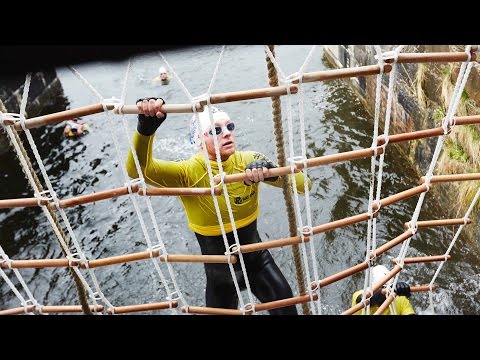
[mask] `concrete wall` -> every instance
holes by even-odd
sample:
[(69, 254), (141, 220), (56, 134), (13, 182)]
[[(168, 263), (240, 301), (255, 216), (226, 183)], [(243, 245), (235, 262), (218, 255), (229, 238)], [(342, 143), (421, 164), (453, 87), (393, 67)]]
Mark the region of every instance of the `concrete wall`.
[[(63, 98), (63, 89), (54, 69), (51, 69), (40, 72), (32, 73), (26, 110), (26, 118), (30, 118), (45, 114), (45, 110), (57, 103), (59, 97)], [(0, 84), (0, 100), (7, 112), (15, 113), (19, 113), (24, 87), (25, 77), (15, 76), (9, 76), (1, 79)], [(4, 154), (9, 148), (8, 140), (4, 131), (0, 129), (0, 155)], [(6, 112), (4, 110), (0, 109), (0, 111)]]

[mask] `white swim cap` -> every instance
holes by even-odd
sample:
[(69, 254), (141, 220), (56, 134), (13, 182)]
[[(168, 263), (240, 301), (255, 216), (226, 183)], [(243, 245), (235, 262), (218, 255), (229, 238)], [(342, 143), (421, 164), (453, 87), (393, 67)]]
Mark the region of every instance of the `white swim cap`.
[(159, 74), (166, 73), (168, 72), (166, 70), (165, 67), (161, 66), (159, 69)]
[[(209, 129), (211, 124), (208, 106), (204, 106), (204, 112), (198, 113), (199, 119), (199, 124), (197, 124), (195, 113), (192, 117), (190, 125), (190, 141), (192, 144), (196, 143), (199, 138), (200, 138), (200, 134)], [(230, 120), (229, 115), (225, 112), (217, 108), (212, 106), (211, 109), (213, 121), (226, 119)]]
[[(376, 265), (371, 269), (372, 275), (372, 286), (377, 283), (384, 278), (390, 272), (385, 266), (381, 265)], [(393, 279), (393, 278), (388, 281), (387, 282), (385, 285), (391, 283)]]

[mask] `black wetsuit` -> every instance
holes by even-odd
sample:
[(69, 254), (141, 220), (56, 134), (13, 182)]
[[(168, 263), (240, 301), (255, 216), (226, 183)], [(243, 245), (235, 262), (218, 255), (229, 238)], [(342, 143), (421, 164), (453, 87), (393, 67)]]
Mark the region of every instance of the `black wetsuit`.
[[(293, 297), (291, 287), (278, 267), (268, 249), (255, 252), (242, 254), (246, 269), (252, 293), (263, 303)], [(238, 297), (228, 264), (216, 264), (204, 263), (207, 281), (206, 288), (206, 307), (238, 309)], [(195, 233), (201, 248), (202, 254), (207, 255), (221, 255), (225, 253), (225, 248), (222, 236), (205, 236)], [(247, 226), (237, 230), (239, 240), (242, 245), (261, 242), (257, 229), (257, 220)], [(298, 315), (295, 305), (281, 308), (270, 310), (269, 313), (273, 315)], [(245, 289), (245, 281), (239, 259), (234, 267), (240, 289)], [(229, 245), (235, 244), (233, 232), (226, 233)]]

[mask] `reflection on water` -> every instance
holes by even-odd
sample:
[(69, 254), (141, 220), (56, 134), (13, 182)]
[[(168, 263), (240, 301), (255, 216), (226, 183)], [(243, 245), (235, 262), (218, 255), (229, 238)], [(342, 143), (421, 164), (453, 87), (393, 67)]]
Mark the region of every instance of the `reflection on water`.
[[(126, 180), (123, 166), (128, 146), (124, 133), (132, 134), (136, 125), (136, 117), (127, 114), (124, 128), (121, 117), (99, 114), (82, 118), (92, 127), (92, 132), (78, 141), (62, 137), (63, 125), (59, 124), (32, 131), (52, 184), (59, 197), (63, 198), (123, 186)], [(373, 131), (371, 119), (344, 80), (304, 84), (306, 151), (308, 158), (369, 147)], [(132, 200), (127, 196), (64, 209), (76, 237), (87, 257), (92, 259), (146, 250), (146, 240)], [(370, 159), (362, 159), (308, 169), (313, 182), (310, 200), (313, 225), (318, 225), (367, 211)], [(453, 259), (445, 264), (437, 280), (438, 290), (433, 293), (437, 312), (447, 314), (477, 314), (480, 310), (476, 297), (479, 281), (475, 265), (479, 262), (479, 245), (467, 243), (461, 236), (451, 253)], [(11, 259), (57, 258), (62, 255), (49, 224), (39, 208), (0, 209), (0, 243)], [(102, 290), (109, 301), (117, 306), (165, 300), (165, 291), (150, 260), (94, 269)], [(323, 278), (364, 260), (368, 224), (361, 223), (314, 236), (314, 240), (319, 276)], [(262, 46), (233, 46), (226, 49), (212, 93), (269, 87)], [(221, 105), (238, 126), (237, 139), (239, 150), (254, 149), (275, 159), (276, 153), (269, 98)], [(217, 45), (170, 51), (163, 53), (193, 97), (207, 92), (220, 49)], [(174, 197), (152, 197), (151, 201), (162, 240), (171, 254), (199, 254), (200, 249), (188, 227), (180, 202)], [(157, 53), (133, 58), (126, 94), (126, 103), (131, 104), (143, 96), (161, 96), (169, 103), (186, 103), (190, 100), (175, 77), (168, 86), (152, 86), (151, 81), (163, 61)], [(20, 270), (32, 293), (41, 304), (77, 304), (75, 289), (67, 269)], [(189, 114), (171, 114), (158, 132), (154, 146), (155, 156), (170, 159), (189, 157), (196, 149), (188, 142)], [(289, 236), (283, 197), (280, 189), (264, 186), (260, 195), (261, 209), (259, 232), (265, 241)], [(121, 97), (127, 63), (107, 63), (99, 62), (75, 66), (103, 97)], [(386, 153), (382, 191), (382, 198), (417, 185), (417, 177), (412, 168), (392, 147)], [(381, 209), (377, 224), (377, 241), (380, 245), (403, 233), (403, 223), (411, 219), (418, 196)], [(204, 306), (204, 273), (202, 264), (173, 263), (172, 269), (185, 298), (190, 305)], [(363, 274), (358, 274), (321, 289), (323, 314), (337, 314), (349, 307), (352, 293), (363, 285)], [(1, 158), (0, 185), (2, 199), (33, 196), (16, 158), (8, 153)], [(457, 228), (421, 229), (411, 242), (410, 256), (439, 255), (445, 252)], [(95, 95), (65, 67), (57, 70), (65, 93), (65, 99), (59, 99), (59, 104), (67, 102), (74, 108), (99, 102)], [(310, 46), (278, 46), (277, 56), (286, 76), (298, 70), (310, 50)], [(428, 284), (438, 266), (437, 262), (408, 265), (401, 279), (413, 284)], [(270, 250), (295, 290), (296, 281), (291, 252), (288, 247)], [(427, 196), (419, 220), (442, 218), (442, 211), (431, 196)], [(19, 301), (2, 279), (0, 290), (0, 309), (19, 306)], [(295, 155), (300, 155), (300, 139), (298, 129), (298, 96), (292, 96), (295, 147)], [(154, 229), (143, 197), (138, 202), (150, 238), (156, 244)], [(427, 313), (428, 293), (417, 293), (410, 298), (419, 313)], [(322, 51), (319, 47), (306, 71), (326, 70)], [(382, 256), (378, 261), (387, 264), (400, 251), (397, 247)], [(287, 113), (287, 98), (282, 97), (284, 118)], [(165, 264), (160, 264), (164, 276), (170, 278)], [(122, 140), (114, 142), (113, 134)], [(302, 212), (306, 208), (302, 199)]]

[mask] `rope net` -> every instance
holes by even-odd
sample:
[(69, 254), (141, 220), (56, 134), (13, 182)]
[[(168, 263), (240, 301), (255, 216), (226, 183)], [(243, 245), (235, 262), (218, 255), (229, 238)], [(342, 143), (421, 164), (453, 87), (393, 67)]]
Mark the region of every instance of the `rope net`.
[[(214, 104), (240, 103), (247, 113), (251, 102), (272, 99), (276, 134), (278, 167), (270, 170), (270, 176), (282, 176), (285, 180), (284, 194), (290, 230), (288, 236), (283, 224), (284, 237), (243, 246), (237, 232), (229, 185), (247, 179), (243, 172), (227, 174), (223, 171), (217, 138), (213, 136), (220, 176), (214, 176), (209, 160), (205, 162), (210, 188), (158, 188), (147, 185), (132, 141), (138, 110), (136, 106), (127, 104), (128, 92), (136, 60), (129, 60), (119, 86), (120, 94), (104, 94), (104, 90), (93, 85), (92, 76), (75, 67), (68, 68), (96, 103), (34, 118), (25, 118), (31, 75), (26, 75), (19, 115), (2, 110), (1, 123), (32, 190), (29, 197), (0, 200), (0, 209), (40, 207), (54, 236), (47, 246), (60, 246), (63, 255), (55, 258), (29, 259), (10, 258), (0, 241), (0, 275), (20, 305), (0, 310), (0, 314), (39, 314), (81, 312), (88, 314), (117, 314), (152, 311), (173, 314), (255, 314), (282, 307), (302, 304), (303, 313), (319, 315), (325, 311), (322, 301), (323, 288), (364, 270), (364, 281), (362, 301), (342, 314), (370, 313), (369, 300), (372, 293), (387, 283), (387, 301), (376, 313), (382, 313), (395, 297), (394, 288), (407, 264), (438, 262), (438, 267), (428, 284), (411, 286), (411, 292), (429, 291), (430, 312), (435, 312), (433, 296), (436, 280), (463, 228), (473, 221), (469, 218), (480, 195), (479, 188), (463, 218), (418, 221), (427, 193), (436, 182), (480, 180), (480, 174), (434, 175), (435, 164), (453, 127), (480, 123), (480, 116), (454, 116), (476, 56), (476, 47), (467, 46), (465, 51), (442, 53), (402, 53), (403, 45), (384, 53), (379, 46), (372, 47), (378, 64), (330, 70), (309, 71), (320, 51), (317, 46), (311, 47), (296, 71), (288, 75), (272, 48), (266, 45), (263, 50), (268, 63), (270, 86), (222, 93), (212, 92), (222, 81), (229, 49), (222, 47), (212, 68), (203, 71), (211, 75), (203, 94), (195, 96), (188, 90), (184, 60), (161, 53), (152, 56), (152, 61), (164, 64), (186, 100), (182, 103), (166, 103), (162, 108), (176, 128), (162, 126), (160, 133), (175, 137), (174, 130), (187, 129), (189, 124), (174, 116), (193, 117), (198, 126), (200, 112), (208, 105), (211, 127), (215, 126), (211, 110)], [(314, 84), (337, 79), (354, 79), (376, 75), (374, 123), (370, 146), (325, 155), (309, 156), (307, 140), (311, 131), (306, 123), (307, 96)], [(55, 124), (83, 116), (99, 119), (106, 130), (102, 135), (106, 147), (112, 147), (110, 170), (104, 177), (103, 188), (91, 190), (73, 188), (73, 194), (57, 185), (56, 175), (50, 175), (30, 130)], [(440, 127), (389, 135), (398, 64), (459, 61), (461, 65), (449, 107)], [(370, 166), (368, 199), (359, 199), (367, 207), (365, 212), (321, 223), (311, 204), (321, 200), (311, 194), (307, 181), (322, 181), (316, 169), (324, 169), (327, 165), (369, 158)], [(174, 241), (191, 242), (191, 238), (179, 239), (180, 231), (156, 215), (157, 206), (173, 207), (171, 198), (179, 195), (212, 197), (225, 248), (224, 255), (203, 255), (186, 245), (184, 254), (171, 251)], [(243, 255), (265, 249), (280, 251), (292, 247), (298, 286), (294, 297), (265, 303), (258, 302), (252, 291)], [(382, 197), (383, 169), (390, 144), (427, 138), (438, 138), (427, 174), (419, 180), (421, 185), (403, 189), (392, 195)], [(223, 263), (228, 265), (239, 301), (239, 309), (208, 308), (191, 300), (192, 284), (179, 279), (179, 274), (187, 271), (202, 274), (203, 263)], [(326, 276), (321, 254), (329, 249), (318, 244), (329, 239), (323, 236), (334, 230), (366, 222), (367, 228), (359, 237), (365, 236), (365, 261), (353, 264), (335, 264), (337, 271)], [(83, 219), (78, 215), (99, 204), (105, 215), (88, 225), (93, 229), (108, 226), (113, 208), (123, 209), (122, 218), (136, 218), (136, 228), (122, 229), (128, 233), (128, 243), (116, 244), (121, 221), (110, 226), (108, 246), (99, 251), (78, 232)], [(36, 294), (32, 272), (52, 271), (58, 268), (69, 269), (74, 279), (78, 292), (66, 298), (73, 304), (43, 304)], [(422, 257), (407, 257), (411, 241), (416, 239), (420, 227), (459, 225), (444, 254), (433, 254)], [(418, 201), (404, 232), (378, 246), (380, 236), (377, 224), (385, 207), (419, 195)], [(122, 284), (122, 274), (127, 266), (135, 267), (139, 280), (148, 290), (144, 295), (136, 294), (137, 303), (118, 303), (115, 299), (115, 291), (128, 291), (128, 284)], [(391, 271), (382, 281), (373, 284), (370, 269), (384, 253), (391, 250), (399, 252), (391, 261)], [(235, 246), (229, 246), (218, 200), (224, 199), (235, 240)], [(133, 155), (138, 178), (130, 179), (124, 165), (129, 149)], [(295, 174), (303, 171), (305, 194), (298, 194)], [(239, 263), (246, 289), (241, 291), (233, 266)], [(157, 134), (153, 145), (156, 152), (174, 144), (164, 144)], [(205, 140), (202, 136), (202, 155), (208, 160)], [(19, 135), (24, 134), (29, 146), (27, 152)], [(172, 152), (188, 155), (183, 148), (174, 147)], [(263, 114), (254, 117), (255, 121), (267, 121)], [(167, 197), (161, 206), (156, 199)], [(294, 265), (282, 271), (294, 272)], [(386, 96), (382, 96), (382, 87), (386, 87)], [(139, 98), (149, 94), (145, 89)], [(195, 275), (190, 282), (199, 281)], [(256, 126), (248, 123), (244, 128)], [(288, 135), (284, 145), (284, 132)]]

